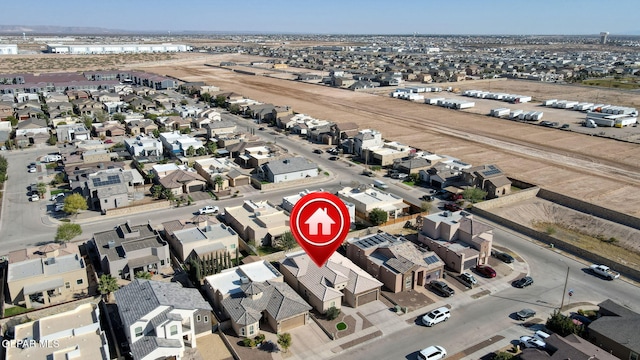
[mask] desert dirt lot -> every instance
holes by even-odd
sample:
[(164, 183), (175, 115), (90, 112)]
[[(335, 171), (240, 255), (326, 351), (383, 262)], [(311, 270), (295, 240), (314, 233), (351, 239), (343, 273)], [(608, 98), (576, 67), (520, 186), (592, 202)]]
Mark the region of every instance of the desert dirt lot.
[[(425, 150), (457, 157), (473, 164), (496, 163), (510, 176), (542, 186), (561, 193), (636, 216), (640, 216), (640, 155), (638, 145), (602, 138), (499, 120), (491, 121), (485, 116), (438, 108), (385, 97), (266, 77), (237, 74), (228, 70), (204, 66), (202, 60), (181, 63), (175, 62), (170, 66), (151, 66), (144, 69), (162, 74), (171, 75), (186, 81), (203, 81), (263, 102), (292, 106), (294, 111), (337, 122), (354, 121), (362, 128), (380, 129), (386, 139), (398, 141)], [(536, 95), (542, 98), (553, 98), (560, 94), (578, 100), (582, 87), (574, 91), (576, 95), (572, 97), (564, 85), (560, 91), (552, 85), (533, 83), (527, 86), (549, 87), (549, 96)], [(534, 94), (532, 90), (521, 90), (521, 81), (501, 81), (503, 92)], [(639, 103), (637, 94), (623, 93), (630, 99), (611, 102), (619, 104)], [(209, 63), (223, 60), (212, 55)], [(609, 90), (597, 90), (604, 95)]]

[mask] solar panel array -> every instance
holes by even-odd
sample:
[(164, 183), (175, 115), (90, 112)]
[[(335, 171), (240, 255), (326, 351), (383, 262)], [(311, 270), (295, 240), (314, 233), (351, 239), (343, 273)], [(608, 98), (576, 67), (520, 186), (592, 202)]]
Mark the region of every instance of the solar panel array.
[(426, 263), (430, 265), (431, 264), (435, 263), (439, 261), (439, 259), (436, 255), (432, 255), (424, 259)]
[(108, 175), (106, 181), (104, 181), (100, 178), (96, 178), (92, 179), (94, 187), (95, 186), (96, 187), (108, 185), (119, 184), (121, 183), (120, 177), (117, 175)]
[(497, 168), (497, 167), (493, 165), (489, 165), (488, 168), (490, 169), (482, 172), (484, 176), (489, 176), (501, 173), (501, 170)]
[(363, 249), (369, 248), (374, 246), (378, 246), (385, 243), (391, 243), (396, 241), (396, 238), (386, 233), (380, 233), (354, 242), (355, 245)]

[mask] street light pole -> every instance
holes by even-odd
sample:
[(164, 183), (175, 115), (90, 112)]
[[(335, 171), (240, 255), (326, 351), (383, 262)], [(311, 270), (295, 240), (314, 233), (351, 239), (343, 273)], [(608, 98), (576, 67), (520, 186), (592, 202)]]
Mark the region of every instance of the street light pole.
[(570, 267), (567, 267), (567, 272), (565, 280), (565, 284), (564, 286), (562, 299), (561, 304), (559, 311), (561, 312), (564, 305), (565, 295), (567, 291), (568, 280)]

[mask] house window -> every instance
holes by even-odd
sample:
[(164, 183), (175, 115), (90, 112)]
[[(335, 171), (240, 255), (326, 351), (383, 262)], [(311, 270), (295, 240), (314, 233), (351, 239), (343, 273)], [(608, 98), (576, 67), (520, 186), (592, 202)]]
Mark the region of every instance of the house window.
[(82, 285), (83, 283), (83, 279), (77, 279), (77, 281), (76, 281), (78, 285)]
[(170, 335), (172, 336), (177, 334), (178, 333), (178, 329), (177, 325), (172, 325), (170, 328)]
[(70, 288), (70, 282), (65, 282), (65, 288), (68, 289)]
[(160, 261), (161, 266), (164, 266), (165, 264), (165, 260), (164, 259)]
[(250, 325), (249, 330), (249, 335), (253, 335), (254, 333), (254, 325)]
[(630, 352), (630, 355), (629, 360), (640, 360), (640, 358), (639, 354), (634, 352)]
[(107, 203), (108, 201), (108, 199), (106, 199), (105, 198), (104, 203)]
[(135, 330), (135, 336), (138, 337), (142, 336), (143, 334), (143, 328), (141, 327), (136, 327)]
[(198, 321), (196, 322), (201, 322), (202, 318), (201, 319), (201, 315), (197, 315), (196, 320)]
[(241, 329), (241, 336), (244, 336), (245, 334), (245, 329), (243, 326)]
[(235, 244), (231, 244), (230, 247), (231, 249), (235, 249), (236, 247), (236, 245)]
[(335, 307), (335, 301), (332, 301), (330, 304), (331, 307)]
[(209, 320), (208, 316), (204, 316), (204, 323), (208, 323), (209, 321)]

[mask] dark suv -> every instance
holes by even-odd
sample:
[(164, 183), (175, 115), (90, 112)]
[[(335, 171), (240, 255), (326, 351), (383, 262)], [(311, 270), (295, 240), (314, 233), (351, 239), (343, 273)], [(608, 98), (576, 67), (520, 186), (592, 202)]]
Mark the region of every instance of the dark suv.
[(436, 292), (440, 294), (445, 297), (449, 297), (454, 295), (455, 293), (456, 292), (445, 283), (441, 281), (433, 281), (430, 283), (430, 287)]

